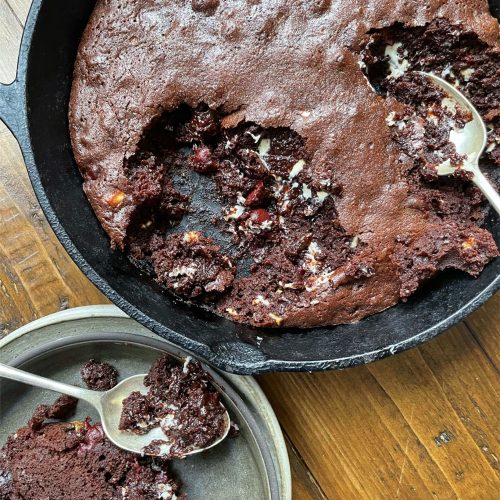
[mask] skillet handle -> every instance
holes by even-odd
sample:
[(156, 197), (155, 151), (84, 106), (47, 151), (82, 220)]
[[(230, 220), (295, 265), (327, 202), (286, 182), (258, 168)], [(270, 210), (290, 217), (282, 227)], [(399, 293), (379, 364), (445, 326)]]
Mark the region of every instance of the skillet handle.
[(21, 136), (23, 134), (25, 119), (24, 112), (24, 90), (23, 86), (19, 80), (15, 80), (12, 84), (0, 84), (0, 120), (2, 120), (10, 130), (19, 142), (21, 142)]

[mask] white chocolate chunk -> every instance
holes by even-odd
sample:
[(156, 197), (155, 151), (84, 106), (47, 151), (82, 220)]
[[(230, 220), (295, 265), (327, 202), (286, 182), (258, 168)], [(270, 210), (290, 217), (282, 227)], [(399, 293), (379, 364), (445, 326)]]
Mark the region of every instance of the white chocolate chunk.
[(446, 97), (442, 99), (441, 103), (443, 107), (447, 109), (453, 114), (457, 113), (456, 112), (456, 101), (447, 97)]
[(325, 191), (318, 191), (316, 194), (316, 198), (321, 204), (329, 195), (329, 193)]
[(283, 321), (283, 318), (273, 313), (269, 313), (269, 317), (278, 325), (276, 326), (280, 326)]
[(466, 83), (467, 82), (471, 79), (470, 78), (475, 71), (475, 69), (471, 68), (467, 68), (465, 69), (460, 71), (460, 73)]
[(191, 277), (195, 274), (196, 270), (196, 266), (181, 266), (175, 268), (169, 273), (168, 274), (169, 277), (173, 278), (181, 276), (186, 276)]
[(303, 169), (305, 165), (305, 161), (304, 160), (300, 160), (296, 162), (292, 168), (289, 174), (289, 178), (292, 179), (296, 177)]
[(245, 207), (244, 207), (240, 205), (236, 205), (236, 206), (230, 208), (228, 214), (223, 218), (226, 220), (235, 220), (242, 216), (245, 211)]
[[(401, 42), (394, 43), (396, 44), (386, 46), (385, 49), (384, 55), (389, 58), (389, 71), (388, 78), (399, 78), (407, 71), (409, 67), (409, 63), (407, 59), (401, 57), (398, 50), (403, 46)], [(403, 51), (403, 56), (407, 55), (407, 51)]]
[(197, 232), (193, 231), (189, 231), (184, 234), (183, 241), (189, 243), (195, 243), (199, 241), (199, 236)]
[(263, 157), (267, 156), (271, 148), (271, 140), (267, 138), (263, 138), (265, 139), (260, 140), (258, 147), (258, 152), (259, 156)]
[(253, 305), (257, 305), (261, 304), (267, 307), (271, 306), (270, 305), (270, 302), (261, 295), (259, 294), (252, 302)]
[(249, 131), (245, 132), (253, 139), (255, 143), (258, 143), (261, 137), (261, 134), (257, 135), (254, 134)]

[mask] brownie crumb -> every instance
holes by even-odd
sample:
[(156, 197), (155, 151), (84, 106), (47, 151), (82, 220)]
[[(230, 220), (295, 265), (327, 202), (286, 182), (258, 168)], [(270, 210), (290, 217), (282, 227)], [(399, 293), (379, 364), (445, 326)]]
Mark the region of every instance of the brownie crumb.
[(220, 252), (220, 247), (214, 244), (212, 240), (195, 231), (180, 234), (173, 234), (166, 238), (161, 245), (153, 251), (151, 257), (158, 281), (170, 290), (183, 297), (194, 299), (204, 294), (223, 293), (233, 282), (236, 270), (229, 257)]
[(233, 439), (239, 436), (241, 431), (239, 427), (236, 423), (232, 422), (231, 423), (228, 435), (229, 438)]
[(400, 297), (406, 299), (417, 290), (420, 285), (437, 272), (450, 268), (460, 269), (476, 277), (491, 259), (498, 255), (498, 250), (487, 231), (472, 225), (461, 225), (454, 223), (449, 223), (445, 228), (438, 226), (428, 231), (425, 235), (415, 239), (408, 237), (399, 239), (393, 258), (398, 267), (401, 280)]
[(71, 416), (75, 411), (78, 401), (76, 398), (66, 395), (60, 395), (52, 405), (38, 405), (27, 425), (34, 430), (40, 429), (46, 419), (62, 419)]
[(101, 362), (91, 359), (81, 367), (80, 372), (83, 381), (89, 389), (99, 391), (106, 391), (111, 389), (117, 385), (118, 373), (116, 369), (111, 365), (109, 363)]

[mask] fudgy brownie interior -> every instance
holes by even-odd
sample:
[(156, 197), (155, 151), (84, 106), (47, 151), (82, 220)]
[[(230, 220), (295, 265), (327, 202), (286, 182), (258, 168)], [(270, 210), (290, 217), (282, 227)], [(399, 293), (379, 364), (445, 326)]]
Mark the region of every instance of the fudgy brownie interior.
[(170, 500), (181, 500), (186, 497), (179, 492), (179, 484), (168, 470), (166, 461), (158, 458), (152, 459), (127, 452), (117, 448), (108, 441), (99, 423), (93, 424), (88, 420), (71, 422), (44, 422), (48, 418), (66, 419), (73, 412), (76, 400), (63, 396), (53, 406), (39, 406), (29, 424), (10, 436), (0, 452), (0, 498), (9, 500), (43, 498), (58, 500), (69, 499), (115, 499), (148, 500), (155, 498)]
[[(473, 174), (461, 168), (466, 157), (457, 153), (455, 146), (450, 140), (450, 134), (463, 128), (472, 118), (442, 90), (431, 83), (417, 71), (426, 71), (442, 77), (460, 89), (474, 104), (484, 119), (489, 131), (485, 154), (479, 163), (482, 169), (497, 177), (493, 164), (500, 164), (499, 150), (496, 146), (500, 139), (500, 53), (490, 48), (473, 33), (465, 31), (442, 20), (437, 20), (424, 27), (407, 28), (400, 25), (373, 31), (369, 41), (362, 53), (362, 67), (375, 90), (389, 99), (394, 99), (403, 105), (400, 111), (390, 113), (386, 120), (403, 155), (413, 162), (407, 174), (410, 189), (407, 204), (426, 213), (430, 219), (435, 218), (448, 222), (444, 230), (430, 232), (417, 239), (403, 234), (398, 237), (394, 258), (398, 264), (402, 280), (401, 297), (406, 298), (438, 270), (453, 267), (478, 275), (496, 251), (489, 238), (472, 226), (484, 222), (485, 211), (481, 191), (469, 182)], [(442, 172), (453, 172), (448, 176), (441, 176)]]
[[(301, 137), (289, 129), (264, 129), (254, 124), (245, 123), (224, 129), (225, 116), (201, 104), (196, 110), (183, 106), (174, 112), (164, 114), (145, 135), (138, 154), (129, 160), (126, 168), (138, 208), (128, 232), (127, 247), (132, 257), (150, 263), (159, 283), (182, 297), (200, 299), (207, 304), (218, 304), (218, 311), (239, 320), (250, 319), (257, 324), (270, 325), (281, 323), (277, 305), (293, 303), (326, 283), (337, 268), (348, 261), (364, 245), (345, 232), (337, 220), (334, 197), (341, 193), (342, 185), (330, 179), (315, 179), (304, 167), (309, 159)], [(372, 274), (371, 264), (367, 260), (352, 270), (351, 279), (360, 280)], [(178, 231), (182, 217), (188, 217), (186, 228), (205, 226), (208, 236), (194, 230)]]
[(225, 416), (226, 411), (221, 402), (220, 394), (213, 386), (209, 374), (204, 371), (199, 363), (188, 358), (182, 367), (165, 354), (153, 364), (144, 380), (144, 384), (148, 389), (147, 395), (135, 391), (123, 401), (123, 408), (120, 423), (120, 430), (143, 434), (159, 426), (165, 435), (165, 440), (155, 440), (143, 450), (147, 454), (159, 454), (164, 457), (185, 457), (191, 450), (205, 448), (223, 435), (226, 423)]

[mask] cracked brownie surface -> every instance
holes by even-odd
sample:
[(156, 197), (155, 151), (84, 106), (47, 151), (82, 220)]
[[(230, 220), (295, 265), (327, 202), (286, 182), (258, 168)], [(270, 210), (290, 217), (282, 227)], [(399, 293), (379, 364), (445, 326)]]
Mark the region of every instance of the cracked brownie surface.
[(171, 0), (117, 1), (98, 2), (82, 40), (77, 58), (70, 107), (70, 128), (75, 157), (84, 178), (84, 189), (112, 244), (145, 268), (166, 289), (234, 320), (261, 326), (313, 326), (354, 322), (403, 300), (437, 272), (450, 266), (476, 276), (499, 251), (490, 233), (480, 228), (485, 216), (485, 202), (462, 171), (450, 178), (438, 177), (438, 167), (449, 157), (458, 165), (462, 160), (449, 141), (449, 132), (464, 126), (470, 117), (449, 107), (443, 94), (420, 81), (415, 70), (433, 71), (455, 84), (472, 99), (490, 129), (485, 162), (498, 162), (499, 68), (498, 23), (489, 15), (487, 1), (348, 1), (178, 1)]

